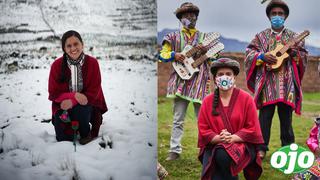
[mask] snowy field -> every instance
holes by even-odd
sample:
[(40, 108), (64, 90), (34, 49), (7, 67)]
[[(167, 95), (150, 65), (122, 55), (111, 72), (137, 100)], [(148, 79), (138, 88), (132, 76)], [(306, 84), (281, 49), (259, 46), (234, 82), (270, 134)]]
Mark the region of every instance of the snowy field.
[[(155, 59), (156, 27), (155, 14), (150, 13), (155, 6), (155, 0), (145, 4), (142, 0), (128, 1), (93, 1), (76, 0), (64, 1), (58, 0), (48, 1), (28, 1), (0, 0), (0, 130), (0, 180), (7, 180), (61, 180), (79, 179), (84, 180), (115, 180), (130, 179), (145, 180), (156, 179), (157, 137), (157, 76)], [(53, 125), (49, 121), (51, 117), (51, 103), (48, 99), (48, 78), (50, 66), (54, 60), (62, 54), (59, 40), (51, 37), (55, 35), (59, 36), (68, 29), (76, 29), (83, 37), (86, 53), (98, 58), (102, 77), (102, 85), (109, 111), (103, 115), (104, 120), (98, 138), (88, 144), (83, 146), (77, 143), (77, 150), (75, 153), (72, 142), (56, 142)], [(41, 8), (44, 14), (45, 22), (41, 15)]]
[(102, 84), (109, 110), (104, 116), (104, 121), (99, 134), (112, 141), (112, 150), (109, 145), (103, 148), (98, 144), (104, 140), (99, 138), (84, 146), (77, 144), (77, 152), (74, 152), (72, 142), (56, 142), (54, 130), (52, 124), (43, 122), (50, 118), (51, 112), (51, 104), (48, 100), (47, 85), (49, 69), (20, 70), (11, 74), (1, 74), (0, 101), (1, 128), (0, 135), (1, 148), (0, 161), (0, 179), (69, 179), (77, 173), (81, 179), (124, 179), (129, 175), (134, 179), (151, 179), (155, 174), (156, 146), (156, 92), (156, 76), (154, 63), (115, 60), (113, 61), (99, 61), (102, 74)]

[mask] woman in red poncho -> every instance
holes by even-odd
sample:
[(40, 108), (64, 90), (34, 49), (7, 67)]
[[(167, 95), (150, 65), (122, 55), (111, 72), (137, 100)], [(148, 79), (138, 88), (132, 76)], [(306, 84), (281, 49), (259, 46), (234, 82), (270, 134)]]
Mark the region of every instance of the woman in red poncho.
[(258, 144), (262, 144), (263, 140), (259, 124), (256, 107), (252, 98), (248, 93), (235, 87), (234, 82), (240, 70), (240, 66), (237, 61), (227, 58), (221, 58), (211, 64), (211, 70), (217, 87), (214, 93), (207, 96), (202, 103), (198, 119), (198, 128), (199, 130), (198, 145), (200, 149), (199, 158), (202, 164), (202, 172), (201, 179), (206, 180), (219, 180), (238, 179), (238, 173), (244, 169), (244, 176), (248, 179), (258, 179), (262, 172), (261, 159), (258, 155), (256, 148)]
[[(77, 121), (79, 125), (78, 130), (80, 137), (79, 144), (85, 144), (89, 142), (94, 138), (98, 136), (100, 126), (102, 122), (102, 114), (106, 112), (107, 108), (101, 86), (101, 77), (98, 63), (96, 59), (83, 53), (83, 40), (78, 32), (71, 30), (64, 33), (61, 40), (63, 56), (55, 60), (51, 67), (48, 86), (49, 98), (52, 102), (52, 122), (55, 128), (56, 136), (57, 141), (72, 141), (74, 137), (73, 130), (70, 121)], [(92, 125), (91, 130), (89, 122)]]

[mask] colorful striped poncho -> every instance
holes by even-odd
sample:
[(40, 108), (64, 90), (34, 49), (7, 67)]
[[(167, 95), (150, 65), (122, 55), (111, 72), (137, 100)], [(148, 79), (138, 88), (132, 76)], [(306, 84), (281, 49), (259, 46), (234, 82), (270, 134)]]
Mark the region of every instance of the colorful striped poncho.
[[(173, 70), (170, 76), (167, 87), (167, 97), (174, 98), (177, 96), (190, 101), (193, 102), (201, 103), (204, 97), (209, 94), (209, 89), (207, 85), (209, 81), (209, 63), (206, 61), (199, 67), (200, 71), (193, 76), (191, 80), (182, 80), (177, 73)], [(187, 36), (184, 31), (177, 31), (167, 34), (164, 38), (163, 43), (168, 42), (171, 46), (172, 51), (177, 52), (181, 52), (187, 44), (195, 46), (203, 41), (205, 34), (201, 32), (196, 31), (194, 35), (190, 37)]]
[(257, 108), (260, 108), (266, 105), (273, 104), (280, 102), (290, 105), (294, 109), (296, 114), (301, 114), (302, 91), (301, 86), (301, 81), (303, 77), (307, 62), (307, 52), (304, 47), (304, 41), (301, 41), (297, 46), (297, 51), (293, 50), (288, 60), (285, 61), (279, 70), (268, 71), (265, 63), (260, 64), (258, 57), (261, 53), (265, 53), (274, 50), (278, 43), (286, 44), (297, 34), (285, 28), (279, 35), (275, 33), (269, 28), (259, 33), (258, 33), (248, 46), (246, 50), (245, 65), (247, 87), (253, 92)]

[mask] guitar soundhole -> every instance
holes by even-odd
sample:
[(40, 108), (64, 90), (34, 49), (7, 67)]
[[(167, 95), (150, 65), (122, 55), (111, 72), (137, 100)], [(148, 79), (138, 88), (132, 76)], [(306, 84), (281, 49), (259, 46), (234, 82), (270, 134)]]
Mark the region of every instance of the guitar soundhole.
[(282, 56), (282, 53), (281, 52), (277, 52), (276, 55), (278, 57)]

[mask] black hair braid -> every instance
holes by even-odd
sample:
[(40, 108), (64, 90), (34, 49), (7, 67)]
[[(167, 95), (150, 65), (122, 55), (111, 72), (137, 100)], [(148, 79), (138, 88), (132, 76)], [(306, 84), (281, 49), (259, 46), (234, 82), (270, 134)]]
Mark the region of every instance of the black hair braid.
[(219, 101), (219, 88), (216, 88), (214, 93), (213, 106), (212, 111), (212, 115), (215, 116), (219, 115), (219, 111), (218, 113), (217, 109)]
[(61, 66), (61, 70), (60, 79), (60, 83), (68, 82), (67, 81), (66, 70), (68, 65), (67, 64), (67, 54), (65, 53), (64, 52), (62, 61)]

